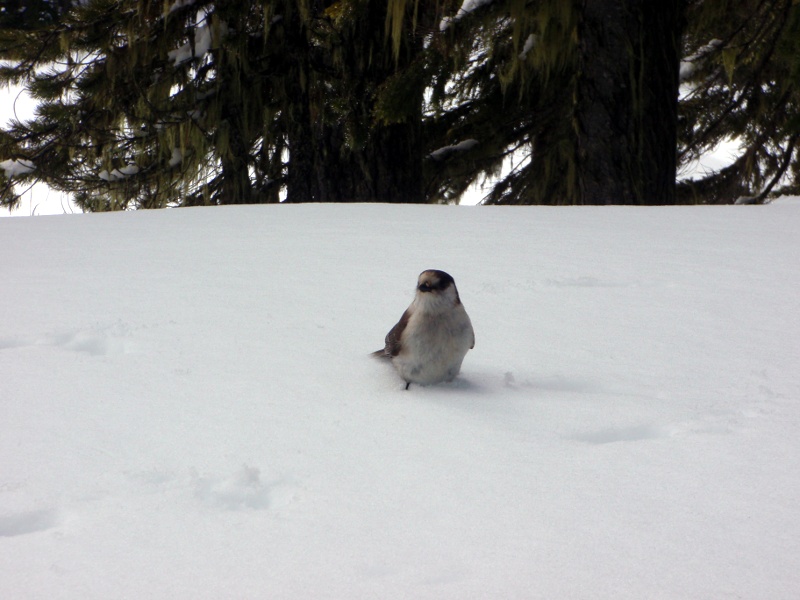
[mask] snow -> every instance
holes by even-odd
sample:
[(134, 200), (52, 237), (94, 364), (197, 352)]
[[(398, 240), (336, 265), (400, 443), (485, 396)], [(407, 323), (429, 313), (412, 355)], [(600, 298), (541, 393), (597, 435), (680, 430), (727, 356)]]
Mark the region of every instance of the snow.
[(170, 6), (167, 13), (171, 13), (178, 10), (195, 4), (195, 0), (175, 0)]
[(697, 53), (683, 58), (680, 63), (679, 74), (679, 81), (684, 82), (690, 79), (694, 74), (697, 68), (697, 63), (702, 60), (722, 46), (723, 42), (717, 39), (713, 39), (707, 44), (699, 49)]
[[(0, 597), (33, 599), (180, 598), (438, 598), (700, 598), (795, 599), (800, 588), (800, 376), (798, 372), (799, 203), (762, 206), (692, 207), (506, 207), (275, 205), (0, 219), (6, 257), (0, 269), (7, 304), (0, 315)], [(455, 383), (407, 390), (390, 365), (369, 357), (411, 300), (417, 274), (428, 267), (452, 273), (478, 338)]]
[(127, 178), (139, 172), (139, 167), (134, 164), (130, 164), (121, 168), (110, 171), (106, 170), (102, 170), (98, 175), (100, 179), (111, 182)]
[(35, 169), (35, 165), (30, 161), (23, 159), (18, 160), (8, 159), (0, 162), (0, 167), (4, 172), (6, 177), (10, 178), (31, 172)]
[(491, 4), (494, 0), (463, 0), (462, 4), (458, 11), (451, 17), (445, 17), (441, 20), (439, 25), (440, 31), (444, 31), (448, 29), (451, 24), (458, 21), (479, 8)]
[(524, 60), (533, 48), (536, 42), (537, 38), (536, 34), (530, 34), (526, 39), (524, 46), (522, 50), (519, 55), (520, 60)]
[(695, 63), (688, 60), (681, 60), (680, 64), (679, 73), (679, 81), (683, 82), (691, 78), (696, 70)]
[(467, 139), (458, 143), (437, 149), (430, 153), (429, 157), (435, 160), (439, 161), (443, 160), (452, 154), (458, 152), (465, 152), (470, 150), (479, 144), (478, 140), (472, 139)]
[(188, 42), (176, 49), (168, 52), (168, 57), (176, 66), (192, 59), (202, 57), (210, 51), (212, 44), (212, 37), (210, 28), (205, 25), (196, 28), (194, 35), (194, 50), (192, 44)]
[(180, 148), (176, 147), (172, 151), (171, 156), (168, 162), (168, 167), (175, 167), (182, 163), (183, 159), (183, 153)]

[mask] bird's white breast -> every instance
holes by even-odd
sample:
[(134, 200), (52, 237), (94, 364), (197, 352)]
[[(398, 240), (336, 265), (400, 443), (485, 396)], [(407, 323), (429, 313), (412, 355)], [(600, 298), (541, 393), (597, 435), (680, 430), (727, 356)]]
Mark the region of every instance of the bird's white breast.
[(461, 303), (444, 311), (421, 310), (420, 305), (414, 308), (402, 337), (402, 350), (393, 360), (398, 372), (406, 381), (427, 385), (452, 380), (458, 373), (464, 358), (474, 341), (474, 335), (470, 319)]

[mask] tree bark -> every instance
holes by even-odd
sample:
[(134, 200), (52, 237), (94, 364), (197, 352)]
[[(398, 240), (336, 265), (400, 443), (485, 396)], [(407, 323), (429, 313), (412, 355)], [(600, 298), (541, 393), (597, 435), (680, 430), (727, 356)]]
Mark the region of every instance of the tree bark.
[(247, 145), (243, 137), (240, 119), (235, 110), (224, 108), (222, 121), (219, 128), (227, 128), (229, 153), (221, 157), (221, 192), (219, 198), (219, 204), (224, 205), (254, 203), (252, 182), (250, 176), (248, 162), (249, 155)]
[(584, 0), (578, 27), (580, 64), (578, 78), (575, 123), (577, 131), (577, 171), (580, 199), (583, 204), (673, 204), (675, 200), (678, 84), (683, 0), (656, 2), (649, 0)]
[(287, 72), (285, 76), (287, 88), (288, 104), (283, 110), (289, 112), (286, 121), (289, 156), (286, 179), (286, 201), (292, 203), (321, 202), (319, 183), (316, 174), (314, 139), (314, 121), (319, 115), (312, 115), (310, 89), (311, 72), (310, 45), (299, 10), (288, 10), (284, 16), (285, 36), (283, 42), (287, 64)]
[(341, 121), (331, 122), (312, 118), (314, 137), (314, 180), (317, 186), (318, 202), (363, 202), (424, 203), (422, 129), (422, 108), (424, 87), (406, 91), (411, 100), (406, 117), (391, 123), (385, 123), (376, 117), (375, 106), (382, 87), (389, 79), (410, 66), (422, 48), (422, 37), (412, 29), (410, 12), (406, 17), (408, 22), (401, 41), (397, 61), (392, 55), (385, 37), (387, 6), (385, 0), (359, 3), (360, 17), (340, 32), (337, 40), (340, 59), (333, 65), (349, 105)]

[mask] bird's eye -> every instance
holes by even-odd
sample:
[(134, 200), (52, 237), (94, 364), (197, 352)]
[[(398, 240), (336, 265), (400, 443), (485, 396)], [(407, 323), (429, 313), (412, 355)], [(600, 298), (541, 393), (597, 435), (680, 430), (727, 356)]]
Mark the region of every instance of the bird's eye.
[(421, 291), (426, 292), (428, 292), (432, 289), (429, 284), (425, 283), (421, 283), (423, 284), (420, 284), (418, 289)]

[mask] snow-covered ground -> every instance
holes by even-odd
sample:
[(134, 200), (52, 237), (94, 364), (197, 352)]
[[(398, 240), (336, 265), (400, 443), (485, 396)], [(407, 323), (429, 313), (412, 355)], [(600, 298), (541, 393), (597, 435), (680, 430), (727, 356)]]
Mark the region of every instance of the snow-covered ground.
[[(356, 205), (250, 206), (0, 220), (5, 257), (0, 266), (5, 301), (0, 326), (0, 599), (478, 599), (796, 599), (800, 593), (800, 328), (799, 203), (767, 206), (642, 208), (463, 207)], [(451, 272), (475, 327), (477, 342), (454, 383), (406, 390), (390, 365), (369, 357), (412, 299), (417, 274), (428, 267)]]

